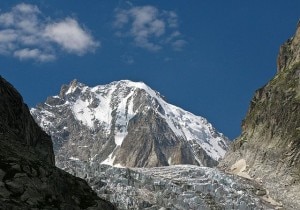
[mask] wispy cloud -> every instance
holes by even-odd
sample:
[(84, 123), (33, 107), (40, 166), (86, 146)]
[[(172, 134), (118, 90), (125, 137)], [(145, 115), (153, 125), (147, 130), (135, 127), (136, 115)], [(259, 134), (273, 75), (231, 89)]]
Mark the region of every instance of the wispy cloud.
[(153, 6), (136, 6), (129, 9), (117, 9), (115, 12), (114, 28), (117, 30), (115, 35), (122, 37), (129, 37), (133, 39), (134, 44), (138, 47), (146, 49), (150, 51), (158, 51), (164, 47), (164, 46), (169, 45), (175, 50), (181, 50), (184, 46), (181, 41), (181, 45), (177, 42), (180, 40), (184, 41), (181, 34), (178, 30), (178, 18), (177, 14), (173, 11), (162, 11), (157, 8)]
[(89, 52), (93, 52), (96, 48), (100, 46), (100, 42), (94, 40), (91, 34), (76, 21), (75, 19), (68, 17), (62, 20), (54, 21), (49, 18), (44, 16), (37, 6), (29, 4), (22, 3), (15, 6), (8, 12), (0, 14), (0, 54), (15, 57), (21, 60), (35, 60), (41, 62), (45, 62), (55, 60), (57, 57), (58, 51), (62, 51), (78, 55), (82, 55)]
[(54, 60), (55, 58), (56, 57), (52, 54), (49, 54), (45, 53), (38, 49), (32, 49), (27, 48), (23, 49), (14, 51), (13, 55), (21, 60), (31, 59), (35, 59), (43, 62), (48, 61)]
[(130, 65), (135, 63), (134, 57), (131, 55), (127, 53), (126, 53), (121, 56), (121, 60), (126, 64)]
[(184, 40), (180, 39), (178, 40), (174, 40), (176, 41), (172, 42), (172, 46), (174, 50), (179, 51), (180, 51), (186, 46), (187, 42)]

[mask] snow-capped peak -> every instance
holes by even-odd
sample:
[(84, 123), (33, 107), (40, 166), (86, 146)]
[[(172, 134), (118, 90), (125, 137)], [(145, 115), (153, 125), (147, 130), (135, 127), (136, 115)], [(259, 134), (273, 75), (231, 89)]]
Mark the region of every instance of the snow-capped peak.
[[(114, 165), (116, 150), (123, 147), (124, 140), (128, 134), (128, 127), (131, 121), (138, 116), (146, 116), (148, 112), (152, 112), (163, 121), (160, 122), (167, 125), (173, 134), (169, 134), (171, 139), (164, 141), (173, 141), (175, 137), (178, 141), (182, 141), (188, 143), (192, 149), (197, 162), (201, 165), (200, 161), (195, 153), (199, 153), (199, 148), (202, 148), (209, 157), (215, 161), (223, 157), (227, 148), (227, 138), (217, 132), (209, 122), (205, 118), (195, 115), (176, 106), (167, 103), (160, 94), (142, 82), (135, 82), (127, 80), (116, 81), (106, 85), (99, 85), (94, 87), (90, 87), (75, 80), (68, 85), (63, 86), (59, 95), (51, 97), (46, 101), (45, 106), (39, 109), (32, 109), (32, 114), (48, 133), (53, 132), (53, 127), (58, 126), (50, 120), (55, 114), (63, 109), (71, 113), (73, 119), (74, 119), (91, 132), (97, 132), (101, 129), (101, 138), (113, 139), (115, 147), (102, 162), (106, 164)], [(171, 154), (167, 154), (171, 157), (167, 159), (169, 164), (175, 163)], [(64, 131), (68, 130), (68, 126), (64, 126)], [(151, 125), (141, 125), (145, 127)], [(57, 123), (60, 124), (63, 119)], [(70, 118), (69, 114), (66, 118)]]

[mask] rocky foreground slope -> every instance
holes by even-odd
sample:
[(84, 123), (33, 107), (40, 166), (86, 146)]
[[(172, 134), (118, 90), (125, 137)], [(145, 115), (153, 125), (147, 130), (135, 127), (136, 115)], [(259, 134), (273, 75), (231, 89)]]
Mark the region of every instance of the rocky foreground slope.
[(242, 134), (232, 145), (230, 150), (221, 163), (220, 167), (232, 172), (236, 169), (232, 165), (238, 161), (244, 161), (247, 168), (244, 170), (254, 179), (260, 180), (273, 196), (282, 201), (286, 209), (300, 209), (300, 109), (300, 24), (299, 22), (295, 35), (284, 44), (280, 49), (278, 57), (278, 71), (274, 78), (263, 87), (257, 90), (251, 102), (249, 111), (242, 125)]
[(191, 164), (205, 166), (215, 166), (220, 158), (224, 156), (228, 146), (228, 139), (214, 128), (207, 120), (166, 102), (160, 94), (141, 82), (134, 82), (126, 80), (111, 83), (107, 85), (101, 85), (94, 87), (89, 87), (75, 80), (68, 85), (62, 87), (59, 95), (50, 97), (45, 102), (32, 109), (31, 113), (38, 123), (53, 139), (57, 165), (63, 169), (71, 161), (76, 160), (85, 161), (90, 163), (94, 162), (111, 165), (133, 167), (150, 167), (183, 164)]
[(0, 75), (0, 209), (21, 209), (19, 210), (33, 209), (114, 209), (113, 205), (99, 198), (91, 189), (84, 180), (75, 177), (59, 169), (54, 166), (54, 156), (51, 139), (34, 121), (27, 107), (23, 102), (22, 98), (16, 90), (6, 81)]

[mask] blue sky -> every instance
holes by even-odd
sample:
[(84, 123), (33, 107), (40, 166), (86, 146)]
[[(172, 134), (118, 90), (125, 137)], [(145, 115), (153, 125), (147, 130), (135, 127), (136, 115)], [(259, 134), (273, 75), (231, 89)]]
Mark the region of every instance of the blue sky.
[(278, 1), (241, 1), (237, 0), (221, 1), (179, 0), (165, 1), (143, 0), (119, 1), (108, 0), (68, 1), (57, 0), (45, 1), (11, 1), (0, 1), (0, 74), (15, 86), (21, 93), (26, 103), (31, 107), (45, 100), (48, 96), (58, 94), (62, 84), (67, 84), (74, 79), (91, 86), (109, 83), (116, 80), (127, 79), (135, 81), (142, 81), (165, 96), (169, 102), (193, 113), (207, 118), (217, 129), (232, 139), (240, 135), (240, 124), (246, 113), (254, 91), (265, 84), (276, 72), (276, 59), (279, 47), (283, 42), (293, 35), (300, 16), (300, 0)]

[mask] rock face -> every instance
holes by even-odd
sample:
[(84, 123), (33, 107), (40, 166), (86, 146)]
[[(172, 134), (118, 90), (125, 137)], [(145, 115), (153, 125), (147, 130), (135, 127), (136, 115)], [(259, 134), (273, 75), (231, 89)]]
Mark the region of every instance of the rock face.
[(82, 209), (114, 209), (113, 205), (101, 199), (94, 193), (84, 180), (75, 177), (59, 169), (54, 166), (54, 156), (51, 139), (47, 134), (40, 129), (31, 116), (27, 107), (23, 102), (22, 98), (19, 94), (10, 84), (0, 77), (0, 174), (0, 209)]
[(85, 178), (97, 193), (101, 197), (112, 202), (121, 210), (134, 209), (160, 210), (165, 209), (175, 209), (179, 210), (194, 209), (208, 210), (211, 209), (237, 209), (241, 210), (252, 209), (274, 209), (278, 206), (270, 205), (266, 200), (267, 194), (266, 190), (259, 185), (249, 180), (243, 179), (234, 175), (229, 175), (218, 171), (217, 169), (190, 165), (182, 165), (148, 168), (117, 168), (106, 165), (93, 164), (87, 165), (84, 169), (79, 165), (81, 161), (73, 161), (73, 165), (70, 169), (79, 168), (76, 172), (78, 176)]
[(0, 122), (0, 133), (2, 138), (6, 138), (14, 141), (18, 141), (23, 144), (29, 147), (33, 147), (38, 156), (39, 160), (44, 161), (52, 165), (55, 164), (53, 151), (52, 144), (50, 137), (44, 132), (40, 128), (35, 122), (31, 115), (27, 106), (23, 102), (23, 100), (19, 93), (7, 82), (2, 78), (0, 76), (0, 113), (1, 117)]
[(300, 104), (300, 24), (298, 24), (296, 34), (281, 47), (278, 59), (278, 71), (275, 77), (267, 84), (262, 88), (256, 91), (255, 95), (251, 102), (249, 110), (245, 119), (242, 124), (242, 134), (232, 145), (230, 150), (226, 155), (223, 161), (221, 162), (220, 167), (229, 170), (232, 164), (242, 159), (246, 161), (248, 173), (254, 178), (259, 179), (275, 198), (280, 199), (287, 209), (300, 209)]
[(74, 80), (71, 84), (63, 86), (59, 95), (48, 98), (46, 102), (31, 110), (33, 116), (37, 122), (53, 139), (57, 165), (62, 168), (66, 167), (69, 161), (79, 160), (89, 163), (95, 162), (109, 165), (133, 167), (150, 167), (183, 164), (190, 164), (208, 166), (215, 166), (220, 158), (224, 156), (228, 143), (227, 138), (215, 130), (211, 124), (205, 119), (194, 115), (182, 109), (167, 103), (160, 94), (147, 86), (143, 83), (124, 80), (94, 87), (89, 87)]
[(285, 44), (280, 47), (279, 55), (277, 59), (277, 68), (278, 72), (290, 69), (291, 68), (295, 65), (297, 65), (300, 61), (300, 20), (299, 20), (297, 28), (297, 30), (294, 36), (288, 40), (287, 41)]

